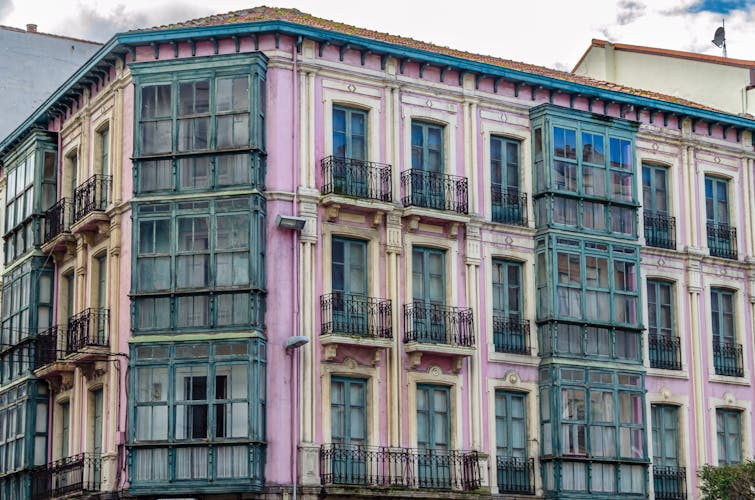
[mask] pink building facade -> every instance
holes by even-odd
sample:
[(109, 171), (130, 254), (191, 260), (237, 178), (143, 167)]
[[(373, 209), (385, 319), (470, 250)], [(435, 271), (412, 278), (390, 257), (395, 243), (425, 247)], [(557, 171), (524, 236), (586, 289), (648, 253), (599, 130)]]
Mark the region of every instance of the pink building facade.
[(528, 65), (470, 54), (317, 19), (294, 10), (260, 8), (116, 36), (0, 146), (5, 183), (6, 257), (3, 297), (0, 409), (7, 430), (0, 438), (2, 498), (39, 498), (121, 491), (140, 497), (319, 496), (622, 498), (696, 498), (696, 471), (704, 464), (738, 463), (753, 456), (753, 256), (755, 252), (753, 121), (691, 103)]

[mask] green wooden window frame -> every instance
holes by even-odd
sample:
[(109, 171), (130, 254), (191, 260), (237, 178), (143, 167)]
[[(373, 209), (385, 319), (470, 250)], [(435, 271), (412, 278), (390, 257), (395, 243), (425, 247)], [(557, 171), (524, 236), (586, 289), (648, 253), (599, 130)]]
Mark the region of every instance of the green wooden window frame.
[(716, 424), (718, 455), (718, 461), (719, 465), (738, 464), (742, 462), (742, 411), (729, 409), (716, 409)]
[[(48, 411), (48, 390), (45, 383), (30, 381), (0, 393), (0, 474), (4, 475), (19, 471), (26, 468), (46, 464), (48, 460), (47, 453)], [(17, 497), (24, 498), (29, 496)]]
[(545, 356), (556, 356), (564, 358), (603, 359), (622, 363), (637, 364), (642, 364), (642, 331), (636, 330), (586, 325), (579, 323), (549, 322), (538, 325), (540, 355)]
[(653, 404), (651, 408), (652, 435), (653, 447), (653, 464), (662, 467), (679, 467), (680, 462), (679, 451), (679, 408), (673, 405)]
[(231, 198), (194, 200), (171, 203), (140, 204), (135, 208), (133, 268), (138, 271), (132, 274), (132, 288), (134, 300), (133, 329), (139, 333), (159, 332), (168, 330), (231, 329), (251, 326), (261, 330), (264, 316), (265, 258), (265, 226), (264, 201), (258, 196), (244, 196)]
[(149, 63), (131, 65), (136, 86), (135, 103), (136, 117), (135, 140), (136, 167), (134, 171), (135, 194), (158, 192), (202, 192), (243, 187), (260, 189), (264, 187), (265, 165), (266, 61), (263, 55), (194, 58), (191, 62), (177, 62), (162, 66)]
[(331, 380), (331, 398), (330, 403), (331, 437), (332, 442), (348, 446), (366, 446), (368, 439), (368, 427), (367, 380), (358, 378), (333, 376)]
[(669, 168), (662, 166), (642, 163), (642, 172), (643, 208), (645, 212), (651, 212), (659, 214), (669, 215), (668, 191), (669, 187)]
[(451, 399), (450, 388), (446, 386), (427, 384), (417, 384), (416, 391), (417, 447), (421, 450), (432, 450), (440, 452), (451, 450)]
[(642, 328), (640, 301), (640, 272), (638, 248), (624, 245), (583, 239), (571, 236), (554, 235), (547, 237), (536, 244), (536, 271), (539, 303), (537, 308), (539, 320), (584, 320), (593, 325), (622, 326), (629, 328)]
[(595, 368), (553, 366), (540, 370), (541, 422), (541, 461), (543, 465), (544, 487), (547, 491), (566, 491), (636, 495), (645, 494), (648, 460), (645, 431), (646, 421), (644, 399), (644, 383), (642, 374)]
[(735, 344), (737, 340), (735, 309), (735, 292), (729, 289), (717, 288), (711, 288), (710, 294), (711, 302), (711, 322), (713, 343), (721, 345), (725, 344)]
[(64, 458), (70, 456), (70, 438), (71, 424), (70, 401), (66, 400), (60, 404), (61, 420), (61, 435), (60, 454), (59, 458)]
[(425, 304), (428, 308), (431, 304), (438, 305), (445, 305), (446, 298), (445, 251), (433, 248), (414, 246), (412, 249), (412, 270), (413, 300)]
[(28, 373), (35, 368), (36, 351), (34, 341), (35, 335), (49, 329), (52, 325), (53, 287), (53, 267), (41, 257), (35, 257), (21, 263), (12, 270), (3, 274), (2, 301), (2, 312), (0, 318), (0, 343), (4, 346), (0, 355), (0, 383), (7, 383)]
[(526, 400), (527, 396), (525, 393), (496, 390), (495, 395), (496, 446), (498, 457), (517, 458), (525, 460), (528, 458), (527, 441), (527, 409)]
[(502, 259), (492, 259), (492, 272), (493, 312), (494, 316), (499, 316), (518, 321), (523, 318), (523, 306), (524, 304), (522, 264), (519, 262), (509, 261)]
[(109, 123), (97, 131), (99, 170), (100, 175), (106, 176), (110, 176), (110, 132)]
[(636, 208), (612, 204), (606, 204), (595, 200), (575, 198), (550, 194), (546, 194), (538, 197), (535, 201), (536, 225), (540, 227), (552, 226), (558, 228), (577, 230), (585, 234), (608, 235), (620, 238), (631, 239), (636, 239), (637, 231), (637, 226), (636, 222), (637, 212)]
[(332, 292), (338, 293), (367, 296), (368, 275), (367, 241), (340, 237), (333, 237), (331, 244), (331, 266)]
[(129, 476), (135, 491), (144, 492), (174, 484), (178, 488), (198, 488), (232, 484), (260, 487), (264, 478), (264, 459), (266, 396), (266, 349), (264, 341), (255, 338), (223, 341), (191, 343), (155, 343), (132, 345), (130, 391), (135, 396), (129, 399)]
[(344, 158), (360, 160), (368, 160), (368, 111), (344, 106), (334, 105), (332, 109), (332, 126), (333, 156), (340, 158)]
[(57, 141), (53, 141), (52, 137), (43, 132), (35, 132), (17, 148), (8, 154), (4, 159), (7, 179), (4, 194), (5, 217), (4, 222), (4, 258), (6, 264), (10, 264), (34, 248), (40, 245), (44, 222), (41, 216), (57, 200)]
[(675, 332), (674, 299), (674, 284), (668, 281), (647, 279), (648, 326), (648, 334), (655, 335), (666, 338), (672, 338)]
[(704, 180), (705, 184), (706, 218), (708, 222), (718, 224), (729, 224), (730, 216), (729, 185), (729, 181), (718, 177), (706, 175)]
[(492, 135), (490, 139), (491, 189), (496, 190), (500, 190), (505, 193), (513, 193), (517, 196), (520, 189), (521, 181), (520, 158), (521, 141)]
[(444, 156), (444, 139), (445, 127), (437, 124), (416, 120), (412, 120), (411, 125), (411, 168), (414, 170), (419, 170), (438, 173), (443, 173), (445, 169)]

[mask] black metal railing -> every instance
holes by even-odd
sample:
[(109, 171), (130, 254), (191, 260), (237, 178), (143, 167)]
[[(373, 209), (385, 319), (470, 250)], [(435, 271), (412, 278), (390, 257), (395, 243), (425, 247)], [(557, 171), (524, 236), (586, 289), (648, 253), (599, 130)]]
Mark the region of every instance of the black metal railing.
[(681, 358), (680, 338), (675, 336), (667, 336), (663, 335), (649, 334), (648, 339), (650, 366), (653, 368), (657, 368), (669, 370), (682, 370)]
[(718, 257), (736, 260), (738, 258), (737, 249), (737, 239), (736, 228), (731, 227), (728, 223), (719, 223), (707, 222), (707, 238), (710, 255)]
[(71, 204), (66, 198), (62, 198), (45, 212), (44, 233), (44, 242), (48, 242), (60, 234), (66, 232), (70, 232), (71, 216)]
[(100, 491), (102, 467), (100, 454), (80, 454), (64, 458), (33, 469), (31, 473), (31, 500), (41, 500), (58, 497), (75, 493), (91, 492)]
[(66, 343), (65, 350), (66, 354), (77, 352), (83, 348), (89, 346), (107, 347), (109, 344), (109, 309), (97, 308), (89, 308), (69, 318), (67, 325)]
[(451, 211), (464, 214), (468, 213), (468, 178), (415, 169), (410, 169), (401, 174), (403, 193), (402, 203), (406, 206), (412, 206)]
[(444, 344), (455, 346), (471, 347), (475, 345), (473, 313), (471, 309), (446, 306), (418, 301), (404, 305), (404, 342), (414, 341), (424, 343)]
[(322, 194), (336, 194), (389, 202), (392, 201), (392, 169), (391, 165), (350, 158), (343, 158), (329, 155), (321, 160), (321, 168), (323, 179)]
[(93, 175), (75, 189), (73, 202), (74, 206), (73, 223), (77, 222), (93, 211), (103, 211), (107, 208), (108, 202), (108, 195), (110, 188), (111, 176)]
[(320, 447), (320, 472), (322, 485), (347, 485), (397, 487), (428, 489), (445, 489), (471, 491), (481, 488), (481, 477), (478, 452), (474, 451), (446, 451), (364, 446), (339, 444), (327, 444)]
[(388, 339), (392, 338), (391, 313), (391, 301), (387, 300), (368, 297), (363, 295), (335, 292), (328, 294), (322, 295), (320, 299), (321, 315), (321, 335), (336, 334), (370, 338), (383, 338)]
[(505, 187), (497, 184), (493, 184), (491, 190), (492, 220), (496, 222), (522, 226), (526, 226), (528, 222), (527, 215), (527, 194), (519, 191), (518, 189)]
[(686, 500), (687, 496), (686, 479), (686, 471), (684, 467), (657, 466), (653, 466), (654, 500)]
[(493, 337), (495, 352), (519, 354), (530, 354), (530, 321), (514, 317), (498, 316), (493, 316)]
[(744, 377), (743, 358), (743, 349), (741, 344), (725, 343), (716, 342), (714, 338), (713, 350), (715, 374), (737, 377)]
[(534, 469), (534, 459), (529, 459), (510, 457), (503, 457), (499, 456), (497, 459), (497, 479), (499, 492), (504, 493), (516, 493), (524, 495), (535, 495)]
[(644, 232), (646, 245), (659, 248), (676, 249), (676, 226), (675, 217), (670, 216), (666, 213), (653, 211), (644, 211)]
[(37, 335), (36, 340), (36, 360), (35, 369), (40, 368), (44, 366), (55, 362), (60, 359), (63, 352), (59, 347), (59, 343), (65, 334), (64, 329), (58, 326), (54, 326)]

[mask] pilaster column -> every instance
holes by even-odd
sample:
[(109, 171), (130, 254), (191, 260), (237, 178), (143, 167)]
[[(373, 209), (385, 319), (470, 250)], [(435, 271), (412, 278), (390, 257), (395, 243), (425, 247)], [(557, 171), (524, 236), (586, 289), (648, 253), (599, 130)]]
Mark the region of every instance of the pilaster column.
[(470, 434), (472, 449), (482, 450), (482, 431), (483, 427), (482, 408), (482, 369), (481, 350), (484, 342), (480, 335), (481, 330), (480, 326), (482, 319), (480, 315), (479, 290), (479, 272), (481, 261), (480, 228), (479, 224), (466, 224), (466, 246), (465, 253), (466, 275), (466, 294), (467, 306), (472, 309), (474, 320), (474, 335), (477, 347), (469, 362), (470, 394)]
[(400, 214), (392, 212), (387, 215), (386, 230), (386, 252), (387, 266), (386, 287), (387, 297), (391, 302), (391, 323), (393, 335), (393, 342), (388, 363), (388, 386), (387, 391), (388, 411), (389, 447), (401, 447), (402, 440), (401, 431), (402, 427), (401, 394), (401, 356), (400, 349), (401, 345), (400, 319), (401, 306), (399, 293), (401, 281), (399, 263), (402, 247), (401, 219)]
[(700, 307), (702, 290), (702, 278), (701, 259), (688, 259), (687, 266), (688, 289), (690, 308), (690, 316), (689, 320), (690, 330), (690, 347), (691, 351), (690, 376), (693, 387), (691, 407), (693, 408), (695, 420), (695, 449), (697, 465), (705, 463), (707, 455), (706, 420), (706, 409), (707, 405), (704, 396), (704, 385), (707, 375), (706, 369), (708, 361), (703, 359), (701, 342), (702, 344), (704, 337), (701, 331)]
[(318, 347), (315, 325), (315, 305), (317, 301), (315, 284), (316, 266), (316, 245), (318, 238), (317, 201), (320, 195), (317, 191), (299, 188), (299, 215), (306, 219), (306, 223), (299, 237), (299, 272), (300, 334), (309, 338), (309, 342), (300, 349), (300, 379), (299, 383), (301, 403), (301, 427), (300, 434), (302, 442), (309, 443), (313, 442), (315, 438), (315, 424), (317, 412), (314, 390), (315, 382), (318, 378), (318, 365), (316, 358), (316, 351)]

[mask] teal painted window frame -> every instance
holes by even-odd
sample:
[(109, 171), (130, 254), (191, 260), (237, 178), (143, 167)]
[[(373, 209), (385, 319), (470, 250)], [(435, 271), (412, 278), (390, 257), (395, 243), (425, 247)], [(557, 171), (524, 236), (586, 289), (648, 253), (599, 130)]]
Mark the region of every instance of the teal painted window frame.
[[(493, 258), (492, 263), (493, 270), (492, 289), (493, 296), (492, 301), (493, 315), (505, 317), (517, 321), (523, 319), (524, 298), (523, 267), (521, 263), (498, 258)], [(511, 277), (512, 271), (516, 277), (516, 283), (512, 282)]]
[[(669, 181), (669, 168), (665, 166), (643, 163), (642, 168), (643, 210), (666, 215), (670, 214), (670, 210), (668, 197)], [(658, 177), (659, 173), (663, 178), (663, 186), (658, 186)], [(659, 203), (659, 196), (661, 197), (663, 203)]]
[(652, 435), (653, 445), (653, 464), (662, 467), (679, 467), (680, 463), (679, 430), (679, 407), (675, 405), (659, 404), (652, 404), (651, 409)]
[[(265, 202), (259, 195), (211, 199), (194, 199), (185, 202), (138, 204), (134, 211), (134, 242), (132, 283), (132, 328), (135, 333), (158, 333), (168, 331), (227, 330), (253, 328), (262, 331), (264, 323), (265, 258)], [(236, 240), (234, 227), (220, 231), (220, 221), (248, 217), (247, 241)], [(218, 282), (221, 257), (228, 282)], [(187, 273), (178, 273), (178, 266), (183, 261), (189, 267)], [(191, 307), (194, 315), (187, 316), (180, 307)], [(248, 271), (244, 280), (241, 265), (245, 260)], [(222, 234), (226, 241), (222, 249), (218, 242)], [(220, 316), (224, 309), (229, 316)], [(179, 283), (184, 275), (188, 281)], [(180, 228), (192, 231), (180, 233)], [(153, 239), (145, 239), (150, 232)]]
[[(331, 255), (332, 253), (331, 266), (332, 290), (335, 293), (366, 296), (368, 287), (368, 266), (367, 251), (368, 241), (358, 239), (334, 236), (331, 242)], [(352, 289), (351, 273), (360, 271), (362, 276), (361, 283), (356, 289)], [(343, 275), (343, 285), (339, 288), (336, 283), (336, 277), (339, 267), (343, 268), (341, 272)], [(342, 246), (342, 255), (338, 261), (336, 246)]]
[(591, 114), (550, 105), (541, 105), (531, 111), (535, 181), (534, 207), (536, 227), (549, 227), (576, 230), (581, 232), (627, 239), (637, 239), (637, 221), (638, 195), (634, 179), (636, 175), (634, 141), (636, 126), (627, 121), (618, 119), (598, 120)]
[(742, 410), (716, 408), (716, 426), (718, 453), (718, 465), (727, 465), (738, 464), (742, 462), (743, 453), (742, 444)]
[[(595, 326), (622, 327), (630, 329), (642, 329), (640, 277), (640, 257), (638, 248), (618, 242), (614, 243), (585, 239), (575, 235), (554, 234), (536, 241), (536, 270), (538, 293), (538, 320), (575, 321), (585, 321)], [(607, 298), (610, 306), (608, 317), (592, 316), (606, 313), (598, 302), (601, 297)], [(594, 297), (596, 306), (588, 310), (588, 297)], [(600, 275), (601, 269), (607, 273), (607, 284)]]
[(53, 266), (41, 257), (35, 257), (22, 262), (3, 275), (2, 300), (2, 312), (0, 316), (0, 342), (4, 347), (0, 351), (0, 383), (4, 384), (28, 374), (35, 368), (36, 352), (35, 337), (52, 326), (53, 308)]
[[(45, 211), (54, 204), (57, 198), (57, 141), (45, 132), (35, 132), (12, 152), (3, 159), (6, 170), (6, 185), (4, 191), (4, 207), (5, 211), (3, 235), (4, 239), (4, 257), (6, 265), (13, 263), (32, 249), (42, 244), (41, 238), (44, 222), (42, 217)], [(17, 182), (17, 176), (24, 181)]]
[[(714, 344), (722, 345), (726, 343), (736, 344), (737, 340), (736, 310), (736, 292), (729, 289), (712, 287), (710, 291), (711, 306), (712, 338)], [(731, 317), (730, 326), (727, 326), (726, 316)], [(730, 306), (727, 311), (723, 306), (728, 301)], [(714, 301), (719, 306), (714, 308)]]
[[(411, 145), (412, 155), (411, 166), (412, 170), (420, 170), (426, 172), (445, 173), (445, 126), (435, 123), (418, 120), (411, 120)], [(437, 133), (439, 140), (439, 145), (437, 149), (431, 148), (430, 139), (431, 133)], [(438, 156), (438, 162), (437, 169), (431, 164), (430, 157), (434, 151)]]
[[(647, 279), (648, 323), (647, 328), (649, 334), (652, 334), (669, 339), (673, 337), (676, 330), (674, 283), (668, 281), (656, 279)], [(668, 326), (663, 319), (664, 315), (668, 317)], [(669, 298), (667, 301), (662, 300), (665, 295)]]
[[(368, 419), (367, 380), (361, 378), (334, 376), (331, 380), (330, 400), (331, 440), (337, 450), (343, 450), (343, 453), (335, 453), (331, 460), (331, 473), (338, 478), (340, 483), (353, 484), (363, 484), (368, 474), (366, 456), (358, 450), (364, 450), (368, 443)], [(353, 429), (355, 422), (359, 422), (362, 427), (361, 435)], [(361, 401), (355, 401), (355, 392), (361, 396)], [(341, 388), (341, 397), (338, 401), (339, 389), (339, 384)]]
[[(203, 192), (244, 188), (264, 189), (265, 165), (266, 75), (266, 57), (261, 54), (245, 54), (194, 58), (190, 61), (174, 61), (162, 64), (142, 63), (131, 65), (135, 86), (135, 122), (134, 147), (136, 163), (134, 171), (134, 191), (136, 195), (165, 192)], [(162, 141), (153, 138), (156, 144), (169, 144), (161, 149), (148, 149), (142, 131), (150, 128), (164, 136)], [(241, 137), (236, 136), (235, 121), (246, 115), (246, 128)], [(203, 137), (199, 144), (187, 145), (182, 142), (182, 137), (195, 137), (200, 132)], [(220, 143), (220, 130), (230, 133), (230, 143)], [(180, 133), (184, 124), (197, 133), (186, 136)], [(191, 183), (184, 179), (184, 174), (189, 172), (201, 175), (189, 176)], [(246, 92), (246, 97), (238, 98), (233, 94), (238, 91)], [(220, 88), (231, 93), (221, 99)], [(246, 83), (237, 85), (234, 80), (248, 79)], [(189, 102), (181, 97), (191, 93)], [(146, 184), (153, 177), (155, 183)], [(226, 81), (232, 81), (226, 90)]]
[[(729, 191), (729, 180), (711, 175), (706, 175), (704, 179), (705, 185), (706, 211), (706, 221), (718, 224), (729, 224), (731, 205)], [(719, 195), (724, 192), (723, 198)]]
[[(516, 458), (526, 461), (528, 456), (527, 411), (527, 393), (500, 390), (495, 390), (496, 445), (497, 457)], [(513, 401), (518, 401), (521, 405), (522, 412), (520, 416), (513, 415)], [(518, 446), (514, 445), (517, 439)]]
[[(176, 492), (228, 492), (222, 488), (234, 487), (234, 491), (259, 491), (264, 481), (266, 421), (266, 344), (261, 338), (208, 342), (158, 343), (131, 345), (131, 367), (129, 409), (128, 441), (129, 449), (129, 478), (134, 492), (145, 494), (150, 492), (163, 493), (168, 485)], [(206, 384), (206, 397), (202, 400), (195, 400), (190, 397), (180, 399), (176, 396), (183, 391), (177, 384), (179, 370), (183, 374), (203, 373), (206, 380), (215, 382)], [(218, 454), (221, 447), (246, 450), (238, 457), (246, 471), (230, 477), (221, 477), (216, 468), (220, 460)], [(234, 393), (235, 385), (224, 389), (224, 395), (218, 396), (217, 375), (219, 368), (230, 370), (230, 366), (240, 368), (246, 375), (246, 394)], [(202, 449), (206, 450), (205, 477), (180, 478), (178, 467), (186, 465), (179, 456), (187, 451), (193, 455)], [(207, 437), (180, 436), (178, 422), (182, 409), (190, 407), (205, 410), (183, 413), (187, 416), (203, 418)], [(236, 411), (247, 424), (245, 434), (231, 437), (216, 436), (215, 432), (234, 432), (226, 421), (219, 426), (217, 416), (222, 406), (224, 416)], [(150, 434), (146, 439), (139, 439), (139, 418), (148, 418), (147, 423), (142, 429)], [(143, 458), (146, 465), (165, 465), (165, 468), (140, 466), (138, 462)], [(164, 429), (153, 426), (153, 422), (165, 422)]]
[(539, 354), (543, 357), (556, 356), (560, 358), (607, 360), (618, 363), (637, 365), (642, 364), (643, 359), (642, 346), (642, 331), (619, 328), (585, 325), (579, 322), (550, 321), (538, 325), (539, 341)]
[[(342, 159), (369, 160), (368, 112), (366, 110), (339, 105), (333, 105), (332, 112), (332, 130), (333, 156)], [(361, 134), (354, 130), (354, 119), (358, 117), (362, 120), (362, 129)], [(337, 114), (343, 114), (344, 130), (337, 129)], [(338, 150), (341, 141), (343, 144), (343, 152)], [(361, 139), (361, 147), (358, 145)]]
[[(412, 253), (413, 264), (412, 268), (413, 300), (416, 302), (421, 302), (427, 307), (434, 305), (444, 306), (446, 302), (446, 271), (445, 267), (446, 251), (434, 248), (418, 246), (412, 246)], [(430, 269), (430, 260), (432, 256), (440, 257), (441, 267), (441, 275), (433, 274)], [(440, 300), (433, 298), (433, 276), (435, 276), (435, 282), (439, 281), (441, 287), (440, 294), (434, 293), (439, 296)], [(417, 271), (418, 266), (414, 265), (418, 258), (423, 262), (421, 273)], [(422, 280), (421, 293), (417, 287), (417, 278), (421, 276)]]
[[(0, 425), (6, 426), (0, 434), (0, 475), (5, 475), (20, 471), (33, 469), (33, 467), (46, 464), (48, 459), (47, 451), (48, 439), (48, 407), (49, 399), (48, 390), (45, 383), (31, 380), (4, 391), (0, 394)], [(8, 426), (12, 420), (16, 424), (12, 437)]]
[[(647, 420), (644, 401), (644, 375), (639, 372), (630, 372), (605, 369), (553, 365), (540, 369), (541, 425), (541, 458), (545, 491), (592, 493), (612, 493), (630, 497), (644, 495), (647, 488), (647, 437), (645, 433)], [(568, 435), (574, 437), (576, 448), (566, 451), (564, 443), (564, 424), (569, 430)], [(578, 489), (575, 472), (583, 469), (583, 487)], [(636, 484), (632, 473), (624, 472), (642, 470), (642, 479)], [(569, 403), (565, 409), (562, 405), (564, 396)], [(601, 482), (596, 488), (595, 477), (600, 477)], [(612, 454), (603, 451), (609, 451), (612, 445), (614, 450)]]

